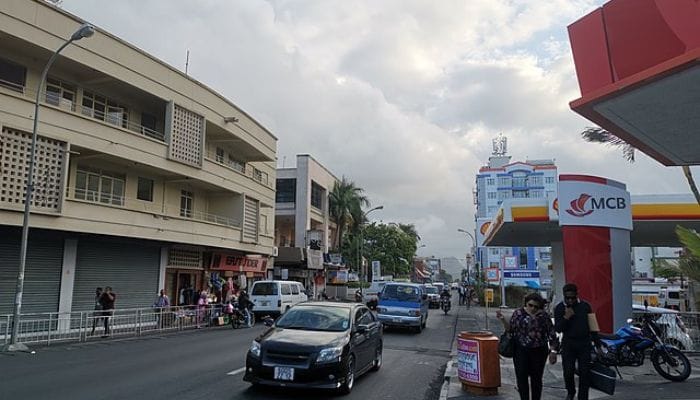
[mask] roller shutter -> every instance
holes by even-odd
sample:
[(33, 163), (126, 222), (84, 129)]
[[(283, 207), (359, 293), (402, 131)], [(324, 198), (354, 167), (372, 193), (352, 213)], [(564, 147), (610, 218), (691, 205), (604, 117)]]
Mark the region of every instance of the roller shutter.
[[(58, 308), (63, 256), (63, 238), (58, 234), (30, 230), (27, 252), (21, 313), (57, 312)], [(19, 263), (21, 230), (17, 229), (0, 228), (0, 283), (0, 315), (13, 313)]]
[(150, 307), (157, 296), (160, 259), (160, 247), (144, 245), (143, 242), (124, 242), (104, 240), (99, 241), (91, 240), (81, 240), (78, 244), (78, 249), (72, 307), (72, 311), (84, 311), (93, 309), (95, 288), (111, 286), (117, 296), (115, 305), (117, 309)]

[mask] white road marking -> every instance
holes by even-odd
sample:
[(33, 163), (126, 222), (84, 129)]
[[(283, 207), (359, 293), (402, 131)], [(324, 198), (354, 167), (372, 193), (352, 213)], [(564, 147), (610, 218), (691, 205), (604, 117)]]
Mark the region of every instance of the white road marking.
[(235, 375), (245, 371), (245, 367), (242, 367), (240, 368), (227, 373), (227, 375)]

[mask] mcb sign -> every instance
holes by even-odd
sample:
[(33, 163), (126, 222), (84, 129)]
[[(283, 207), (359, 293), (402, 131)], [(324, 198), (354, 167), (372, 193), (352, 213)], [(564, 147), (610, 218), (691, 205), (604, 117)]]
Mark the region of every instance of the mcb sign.
[(594, 226), (616, 228), (632, 231), (632, 220), (630, 196), (624, 184), (612, 180), (600, 178), (574, 175), (561, 175), (558, 187), (559, 226), (569, 225), (578, 226)]

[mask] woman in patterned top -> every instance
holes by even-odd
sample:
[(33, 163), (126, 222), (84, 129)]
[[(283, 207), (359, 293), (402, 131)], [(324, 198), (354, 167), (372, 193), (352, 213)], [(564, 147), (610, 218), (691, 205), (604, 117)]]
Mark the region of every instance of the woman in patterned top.
[(515, 350), (513, 359), (519, 395), (521, 400), (541, 400), (542, 386), (542, 381), (545, 364), (549, 353), (550, 363), (556, 363), (556, 350), (558, 346), (558, 342), (550, 315), (544, 309), (544, 300), (538, 293), (532, 293), (525, 296), (524, 301), (524, 306), (514, 311), (508, 322), (501, 312), (497, 311), (496, 316), (503, 323), (505, 330), (510, 332), (515, 345)]

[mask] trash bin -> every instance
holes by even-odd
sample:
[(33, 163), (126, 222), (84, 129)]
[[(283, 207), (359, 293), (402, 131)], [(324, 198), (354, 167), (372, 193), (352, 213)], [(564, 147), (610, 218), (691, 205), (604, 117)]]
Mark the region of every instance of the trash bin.
[(462, 331), (458, 338), (458, 375), (463, 389), (477, 395), (485, 396), (498, 394), (498, 388), (501, 384), (500, 365), (500, 361), (498, 353), (498, 341), (500, 340), (489, 331)]

